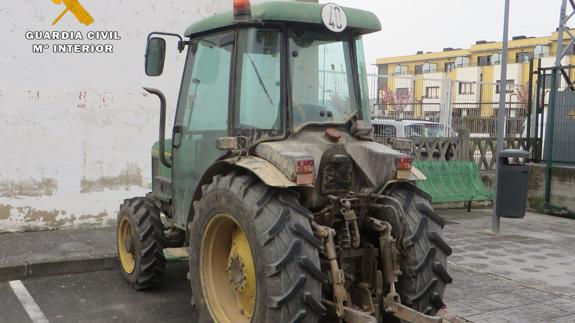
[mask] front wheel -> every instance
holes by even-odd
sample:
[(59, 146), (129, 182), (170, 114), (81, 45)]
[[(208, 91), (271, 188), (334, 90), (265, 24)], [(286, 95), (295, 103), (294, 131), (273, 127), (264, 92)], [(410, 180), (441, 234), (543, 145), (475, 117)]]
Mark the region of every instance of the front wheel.
[(161, 221), (160, 214), (160, 210), (156, 207), (151, 199), (146, 197), (139, 197), (127, 200), (121, 205), (117, 221), (117, 249), (121, 272), (128, 282), (131, 285), (137, 290), (143, 290), (158, 286), (165, 272), (165, 261), (163, 250), (165, 243), (164, 227)]
[(195, 215), (190, 229), (190, 275), (193, 297), (200, 322), (249, 322), (260, 323), (315, 322), (327, 311), (321, 303), (321, 283), (327, 279), (320, 269), (318, 249), (322, 245), (313, 235), (308, 218), (310, 212), (301, 206), (293, 193), (267, 187), (252, 175), (232, 173), (225, 176), (215, 176), (212, 183), (202, 187), (202, 199), (194, 204)]

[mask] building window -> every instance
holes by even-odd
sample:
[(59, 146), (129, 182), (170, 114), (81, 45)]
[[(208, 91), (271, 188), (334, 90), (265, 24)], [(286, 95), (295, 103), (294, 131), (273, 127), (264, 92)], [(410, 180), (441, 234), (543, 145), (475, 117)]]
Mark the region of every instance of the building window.
[(423, 66), (423, 73), (433, 73), (437, 72), (437, 64), (433, 63), (425, 63)]
[(470, 61), (468, 57), (457, 57), (455, 61), (455, 67), (458, 68), (465, 67), (469, 66)]
[(541, 58), (550, 56), (550, 46), (546, 45), (539, 45), (535, 47), (534, 53), (534, 57), (537, 58)]
[(496, 53), (491, 56), (490, 61), (491, 65), (500, 65), (502, 60), (502, 54), (500, 53)]
[(475, 82), (459, 82), (459, 89), (458, 93), (461, 95), (465, 95), (474, 94), (475, 86)]
[(396, 97), (399, 98), (408, 98), (409, 96), (409, 88), (396, 88)]
[[(514, 93), (515, 89), (515, 81), (513, 80), (507, 80), (506, 91), (506, 93)], [(501, 80), (497, 81), (496, 89), (496, 93), (499, 94), (500, 92), (500, 86)]]
[(532, 55), (531, 53), (527, 53), (523, 52), (525, 53), (517, 53), (516, 55), (516, 59), (517, 63), (528, 63), (532, 57)]
[(449, 63), (445, 63), (444, 66), (445, 72), (450, 72), (454, 70), (455, 68), (455, 62), (447, 62)]
[(435, 86), (433, 87), (426, 87), (425, 94), (425, 96), (426, 98), (435, 99), (439, 98), (439, 87)]
[(415, 65), (415, 74), (423, 74), (423, 65)]
[(408, 73), (407, 66), (401, 65), (397, 65), (394, 67), (393, 74), (394, 75), (396, 76), (401, 75), (407, 75)]
[(478, 63), (477, 61), (478, 66), (486, 66), (491, 65), (491, 56), (479, 56), (478, 59)]

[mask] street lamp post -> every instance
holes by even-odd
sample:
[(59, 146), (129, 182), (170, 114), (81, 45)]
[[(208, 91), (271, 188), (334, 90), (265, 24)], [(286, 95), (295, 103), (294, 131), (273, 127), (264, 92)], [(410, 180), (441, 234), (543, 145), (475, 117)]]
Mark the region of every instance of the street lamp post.
[[(500, 94), (499, 103), (497, 129), (496, 164), (498, 170), (500, 166), (500, 160), (499, 156), (502, 151), (504, 146), (505, 130), (505, 121), (506, 113), (505, 108), (507, 89), (507, 76), (508, 54), (509, 15), (510, 7), (510, 0), (505, 0), (504, 28), (503, 33), (503, 46), (502, 51), (501, 74), (499, 89)], [(498, 190), (500, 178), (496, 175), (495, 196), (493, 203), (492, 226), (492, 233), (500, 233), (500, 218), (498, 214), (497, 206)]]

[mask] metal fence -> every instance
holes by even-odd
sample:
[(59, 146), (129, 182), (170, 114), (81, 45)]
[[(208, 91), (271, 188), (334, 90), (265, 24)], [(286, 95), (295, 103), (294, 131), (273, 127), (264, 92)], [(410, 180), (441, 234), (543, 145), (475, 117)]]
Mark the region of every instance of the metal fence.
[[(533, 111), (526, 137), (535, 138), (542, 143), (537, 148), (537, 154), (538, 160), (542, 160), (546, 159), (545, 149), (549, 148), (545, 146), (548, 128), (553, 132), (553, 138), (552, 142), (553, 152), (553, 162), (564, 164), (575, 164), (575, 87), (569, 79), (569, 75), (572, 75), (571, 71), (575, 66), (564, 67), (558, 75), (558, 90), (556, 98), (556, 103), (554, 107), (549, 108), (549, 101), (551, 88), (552, 72), (552, 68), (543, 68), (539, 67), (533, 74), (532, 86), (534, 87), (533, 94)], [(548, 125), (548, 112), (550, 108), (552, 112), (553, 110), (554, 120), (554, 125)]]
[[(527, 117), (528, 97), (528, 86), (509, 82), (502, 90), (498, 83), (471, 82), (416, 77), (377, 75), (370, 75), (369, 79), (370, 87), (370, 100), (373, 108), (372, 113), (376, 130), (376, 136), (384, 137), (389, 136), (408, 136), (405, 131), (396, 129), (395, 134), (390, 127), (383, 127), (382, 124), (394, 124), (391, 120), (395, 121), (402, 120), (402, 124), (409, 123), (413, 127), (418, 124), (422, 127), (422, 131), (412, 131), (417, 136), (426, 136), (430, 133), (440, 134), (440, 132), (428, 131), (429, 123), (437, 123), (439, 127), (444, 127), (444, 136), (454, 136), (459, 129), (467, 129), (472, 137), (485, 138), (496, 136), (497, 126), (497, 116), (500, 90), (506, 91), (506, 137), (517, 138), (524, 136)], [(423, 125), (422, 121), (428, 122), (427, 126)]]

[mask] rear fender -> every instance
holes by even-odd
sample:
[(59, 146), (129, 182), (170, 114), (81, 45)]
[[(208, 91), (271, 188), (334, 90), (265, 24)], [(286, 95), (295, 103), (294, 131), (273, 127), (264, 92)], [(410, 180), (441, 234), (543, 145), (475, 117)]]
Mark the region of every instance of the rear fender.
[(416, 178), (414, 179), (410, 179), (413, 180), (427, 180), (427, 178), (423, 172), (422, 172), (417, 168), (412, 166), (411, 171), (412, 175)]
[(234, 162), (234, 165), (247, 170), (254, 174), (267, 185), (273, 187), (285, 188), (290, 187), (297, 186), (297, 184), (286, 177), (283, 172), (279, 170), (276, 166), (264, 159), (257, 157), (246, 157), (241, 159)]
[[(261, 158), (253, 156), (248, 157), (226, 159), (218, 161), (208, 168), (202, 177), (195, 191), (193, 201), (201, 199), (202, 190), (201, 189), (202, 186), (211, 182), (213, 177), (219, 174), (226, 174), (236, 169), (240, 169), (245, 170), (253, 174), (261, 180), (265, 184), (272, 187), (285, 188), (297, 186), (295, 182), (291, 181), (277, 168), (272, 164)], [(191, 222), (193, 218), (193, 207), (191, 207), (189, 216), (188, 217), (188, 222)]]
[(433, 198), (427, 193), (416, 186), (413, 181), (401, 180), (394, 179), (389, 181), (383, 186), (381, 190), (379, 190), (379, 194), (385, 195), (389, 195), (391, 191), (395, 190), (400, 188), (405, 189), (412, 191), (426, 199), (431, 202)]

